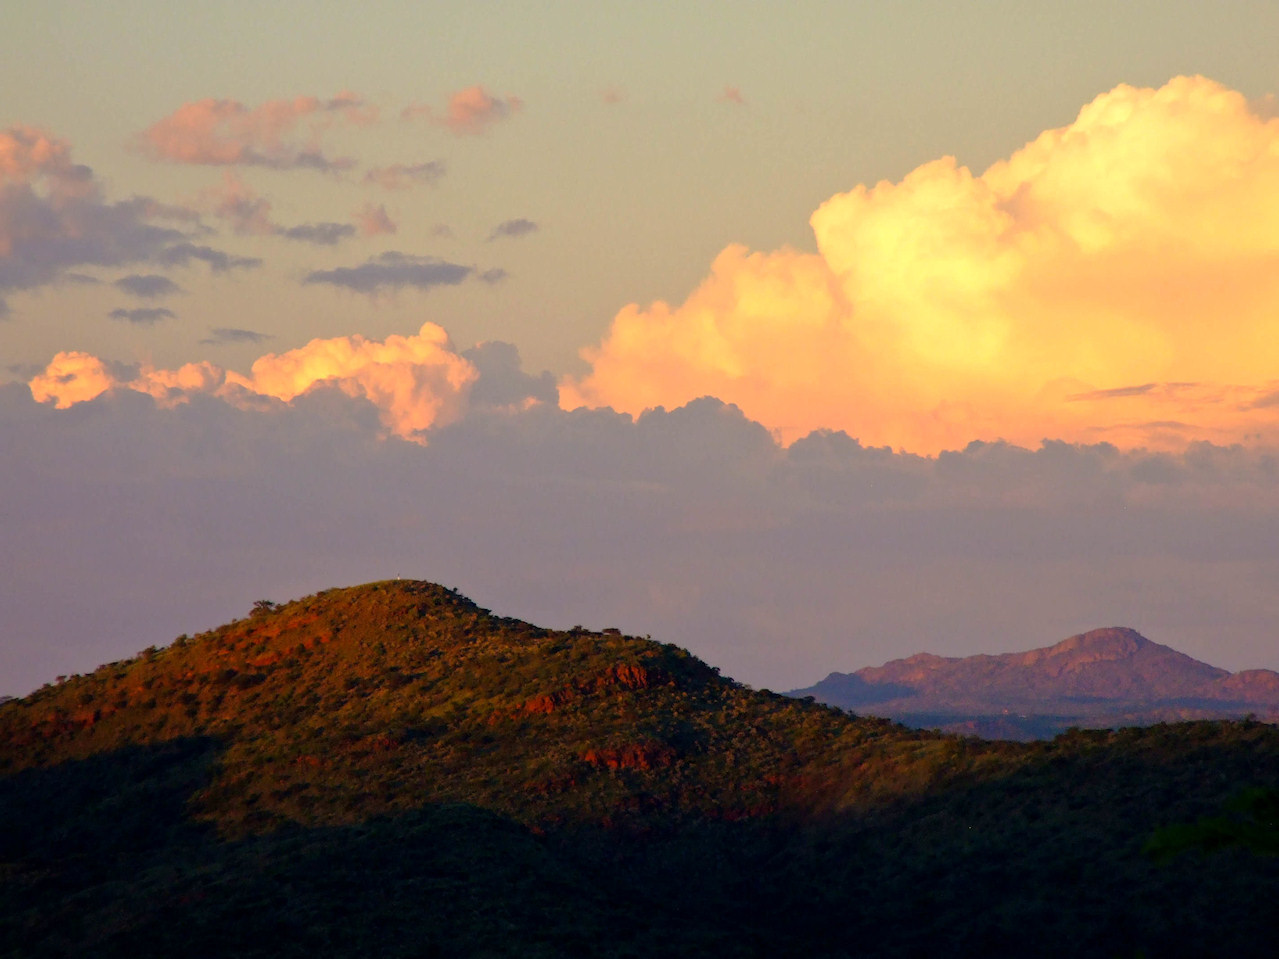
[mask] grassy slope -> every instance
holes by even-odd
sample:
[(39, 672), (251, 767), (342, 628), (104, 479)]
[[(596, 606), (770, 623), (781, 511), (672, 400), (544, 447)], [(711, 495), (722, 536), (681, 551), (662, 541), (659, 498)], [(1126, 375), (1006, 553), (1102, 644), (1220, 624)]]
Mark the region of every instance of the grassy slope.
[(914, 731), (736, 685), (678, 648), (618, 635), (549, 631), (489, 615), (456, 594), (430, 584), (395, 582), (325, 592), (0, 706), (0, 820), (22, 826), (0, 834), (0, 943), (20, 943), (11, 954), (105, 954), (420, 955), (480, 952), (533, 955), (822, 954), (902, 955), (946, 946), (950, 954), (1169, 952), (1267, 955), (1276, 922), (1260, 904), (1279, 890), (1275, 864), (1240, 854), (1155, 867), (1139, 851), (1154, 826), (1206, 814), (1242, 785), (1279, 785), (1279, 734), (1260, 724), (1202, 724), (1070, 736), (1035, 745), (992, 744)]

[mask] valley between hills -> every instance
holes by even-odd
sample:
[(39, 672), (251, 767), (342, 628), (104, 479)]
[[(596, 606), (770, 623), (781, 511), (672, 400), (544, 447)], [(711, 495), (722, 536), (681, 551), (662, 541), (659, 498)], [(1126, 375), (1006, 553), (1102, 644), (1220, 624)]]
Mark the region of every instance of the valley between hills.
[[(248, 617), (0, 705), (0, 956), (957, 956), (1271, 956), (1278, 931), (1279, 858), (1271, 852), (1279, 774), (1279, 729), (1249, 717), (1068, 731), (1046, 741), (994, 741), (904, 726), (817, 702), (744, 687), (679, 648), (610, 631), (549, 630), (485, 611), (455, 592), (426, 582), (394, 581), (328, 591), (281, 606), (261, 602)], [(984, 663), (991, 675), (1083, 650), (1097, 662), (1136, 657), (1166, 679), (1167, 649), (1120, 630), (1023, 662)], [(915, 657), (843, 685), (916, 690), (935, 663)]]

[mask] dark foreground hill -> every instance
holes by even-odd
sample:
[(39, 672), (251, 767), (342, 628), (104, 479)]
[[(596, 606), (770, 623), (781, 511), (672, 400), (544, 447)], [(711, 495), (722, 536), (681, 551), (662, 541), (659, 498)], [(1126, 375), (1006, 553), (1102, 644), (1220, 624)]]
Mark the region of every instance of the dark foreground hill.
[(1197, 660), (1125, 628), (1105, 628), (1073, 636), (1053, 646), (1020, 653), (949, 658), (923, 653), (849, 674), (834, 672), (812, 687), (791, 692), (793, 696), (811, 696), (826, 704), (887, 717), (914, 726), (1000, 738), (1027, 739), (1048, 737), (1075, 726), (1098, 728), (1198, 719), (1236, 719), (1251, 715), (1267, 721), (1279, 720), (1279, 673), (1262, 669), (1232, 673)]
[(737, 685), (680, 649), (613, 633), (555, 632), (492, 616), (451, 591), (424, 583), (394, 582), (322, 593), (113, 665), (0, 706), (0, 955), (9, 956), (998, 956), (1273, 955), (1279, 862), (1241, 850), (1184, 855), (1160, 866), (1141, 851), (1155, 828), (1212, 814), (1244, 787), (1279, 787), (1279, 731), (1258, 722), (1196, 723), (1107, 732), (1076, 732), (1045, 744), (994, 743), (918, 731)]

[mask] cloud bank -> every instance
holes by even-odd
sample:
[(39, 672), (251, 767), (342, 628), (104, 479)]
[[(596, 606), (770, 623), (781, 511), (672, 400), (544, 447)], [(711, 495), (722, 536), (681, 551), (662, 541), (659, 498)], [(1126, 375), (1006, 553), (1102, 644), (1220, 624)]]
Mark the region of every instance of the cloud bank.
[[(19, 557), (0, 582), (0, 693), (14, 693), (242, 615), (257, 598), (284, 600), (333, 586), (403, 575), (440, 580), (499, 612), (551, 626), (613, 626), (684, 645), (738, 679), (780, 690), (924, 649), (946, 656), (1034, 648), (1095, 626), (1123, 624), (1226, 668), (1276, 667), (1279, 495), (1274, 450), (1197, 445), (1179, 453), (1123, 452), (1105, 444), (1048, 443), (1035, 450), (981, 443), (933, 459), (867, 447), (841, 433), (819, 432), (785, 447), (733, 407), (709, 398), (632, 418), (606, 410), (559, 410), (550, 378), (524, 373), (511, 346), (488, 343), (455, 357), (429, 329), (416, 343), (327, 340), (269, 358), (254, 370), (256, 386), (294, 399), (216, 387), (226, 374), (200, 363), (172, 371), (124, 371), (83, 355), (62, 355), (46, 374), (64, 391), (76, 385), (101, 389), (95, 399), (60, 410), (36, 403), (21, 386), (0, 386), (0, 444), (7, 454), (0, 490), (7, 511), (6, 544)], [(425, 357), (423, 377), (454, 398), (461, 379), (471, 382), (460, 417), (434, 419), (427, 446), (383, 437), (382, 376)], [(146, 391), (110, 385), (145, 376)]]
[(725, 249), (700, 287), (682, 304), (630, 305), (616, 316), (603, 342), (582, 352), (592, 370), (560, 384), (565, 406), (610, 407), (635, 414), (710, 394), (732, 403), (789, 441), (818, 428), (841, 428), (869, 443), (925, 452), (961, 448), (974, 438), (1036, 445), (1042, 437), (1178, 449), (1197, 439), (1224, 443), (1279, 439), (1279, 203), (1279, 121), (1253, 112), (1245, 97), (1203, 77), (1179, 77), (1157, 90), (1120, 86), (1089, 103), (1069, 126), (1049, 131), (978, 176), (946, 157), (920, 167), (900, 181), (860, 187), (827, 200), (811, 217), (818, 253)]

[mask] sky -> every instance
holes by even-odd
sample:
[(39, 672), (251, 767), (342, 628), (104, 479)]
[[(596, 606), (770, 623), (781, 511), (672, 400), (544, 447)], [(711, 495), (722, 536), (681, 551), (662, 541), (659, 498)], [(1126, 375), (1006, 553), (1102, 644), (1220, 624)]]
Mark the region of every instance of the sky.
[(553, 626), (615, 627), (683, 645), (740, 680), (780, 690), (922, 650), (953, 656), (1034, 648), (1100, 625), (1126, 625), (1226, 669), (1279, 668), (1279, 558), (1279, 84), (1273, 54), (1279, 11), (1273, 3), (505, 3), (207, 3), (191, 8), (135, 2), (17, 4), (0, 32), (0, 590), (0, 694), (14, 694), (245, 614), (253, 604), (394, 575), (442, 581), (498, 612)]

